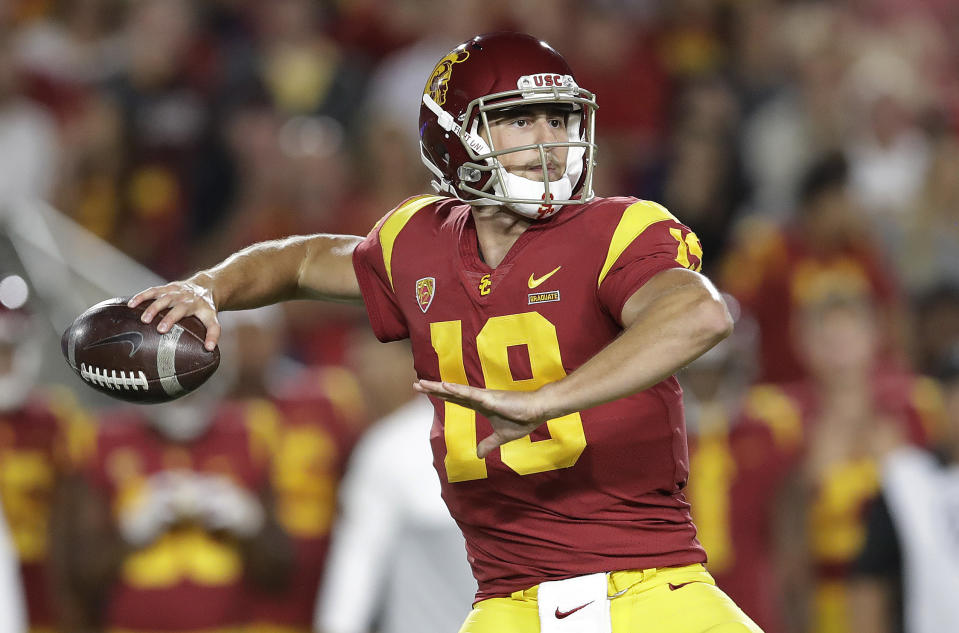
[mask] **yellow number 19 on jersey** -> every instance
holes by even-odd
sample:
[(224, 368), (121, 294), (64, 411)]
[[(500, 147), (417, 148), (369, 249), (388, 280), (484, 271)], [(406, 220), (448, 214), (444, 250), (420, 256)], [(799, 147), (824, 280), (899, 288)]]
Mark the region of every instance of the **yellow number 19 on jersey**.
[[(555, 326), (536, 311), (490, 318), (477, 335), (476, 346), (483, 373), (486, 388), (503, 390), (530, 391), (567, 376), (563, 365)], [(534, 441), (528, 436), (504, 444), (499, 450), (503, 463), (520, 475), (525, 475), (570, 467), (575, 464), (587, 445), (581, 417), (577, 412), (546, 422), (551, 438)], [(446, 401), (444, 405), (446, 454), (445, 465), (449, 483), (487, 478), (486, 461), (476, 456), (477, 444), (476, 415), (474, 411)], [(438, 358), (441, 381), (468, 385), (463, 357), (462, 323), (458, 321), (431, 322), (431, 341)], [(509, 369), (508, 347), (526, 345), (529, 354), (532, 378), (515, 380)]]

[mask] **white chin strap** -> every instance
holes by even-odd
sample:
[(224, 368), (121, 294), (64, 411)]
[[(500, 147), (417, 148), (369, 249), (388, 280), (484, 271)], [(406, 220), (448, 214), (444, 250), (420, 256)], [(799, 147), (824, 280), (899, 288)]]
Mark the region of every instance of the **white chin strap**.
[[(531, 180), (508, 172), (500, 166), (498, 179), (493, 186), (494, 191), (497, 195), (510, 198), (533, 199), (539, 198), (544, 201), (540, 204), (517, 202), (502, 203), (512, 211), (526, 217), (534, 219), (543, 219), (549, 217), (558, 211), (562, 205), (550, 204), (546, 199), (546, 188), (543, 182)], [(569, 200), (573, 187), (565, 175), (561, 180), (549, 182), (549, 195), (551, 201), (562, 201)]]
[[(549, 181), (549, 201), (546, 200), (546, 186), (544, 182), (527, 179), (508, 172), (496, 160), (497, 168), (493, 188), (495, 194), (504, 198), (542, 200), (541, 203), (507, 202), (503, 205), (516, 213), (532, 219), (544, 219), (553, 215), (561, 209), (563, 205), (558, 203), (570, 201), (573, 191), (573, 187), (579, 179), (582, 171), (582, 160), (585, 150), (581, 147), (571, 147), (568, 152), (566, 173), (558, 181)], [(544, 165), (543, 173), (547, 173)]]

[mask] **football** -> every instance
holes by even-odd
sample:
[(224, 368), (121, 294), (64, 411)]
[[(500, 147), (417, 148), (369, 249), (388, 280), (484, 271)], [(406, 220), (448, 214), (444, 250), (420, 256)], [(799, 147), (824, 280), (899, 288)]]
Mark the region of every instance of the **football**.
[(87, 385), (114, 398), (140, 404), (168, 402), (199, 388), (216, 370), (220, 359), (219, 348), (207, 352), (204, 346), (206, 328), (197, 317), (186, 317), (164, 334), (158, 333), (156, 326), (165, 311), (148, 324), (141, 321), (141, 316), (149, 301), (130, 309), (125, 298), (114, 298), (95, 305), (76, 318), (62, 335), (61, 350), (69, 365)]

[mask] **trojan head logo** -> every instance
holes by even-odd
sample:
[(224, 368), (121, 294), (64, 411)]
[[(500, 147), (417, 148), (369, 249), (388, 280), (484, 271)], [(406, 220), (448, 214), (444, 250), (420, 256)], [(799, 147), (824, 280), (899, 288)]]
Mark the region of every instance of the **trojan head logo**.
[(419, 306), (424, 313), (427, 311), (431, 304), (435, 293), (435, 278), (431, 277), (427, 277), (416, 280), (415, 290), (416, 298)]
[(453, 70), (453, 65), (465, 61), (469, 56), (469, 51), (457, 49), (453, 51), (441, 60), (436, 67), (430, 77), (426, 85), (425, 91), (437, 104), (442, 106), (445, 102), (447, 90), (447, 85)]

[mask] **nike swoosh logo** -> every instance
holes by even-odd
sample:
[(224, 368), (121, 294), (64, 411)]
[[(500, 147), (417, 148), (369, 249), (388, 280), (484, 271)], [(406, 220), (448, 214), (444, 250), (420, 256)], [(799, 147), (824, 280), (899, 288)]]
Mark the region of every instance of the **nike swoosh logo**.
[(125, 343), (131, 345), (131, 351), (129, 355), (131, 358), (137, 352), (143, 341), (143, 335), (139, 332), (131, 331), (111, 336), (86, 346), (84, 349), (88, 349), (105, 345), (120, 343)]
[(554, 274), (560, 270), (562, 266), (558, 266), (552, 271), (537, 279), (531, 272), (528, 282), (528, 287), (531, 289), (535, 288), (541, 284)]
[(696, 581), (691, 581), (687, 582), (678, 584), (668, 583), (668, 586), (671, 591), (674, 591), (679, 589)]
[(563, 619), (592, 604), (595, 601), (591, 601), (585, 604), (584, 604), (565, 612), (560, 611), (558, 607), (556, 609), (554, 615), (556, 619)]

